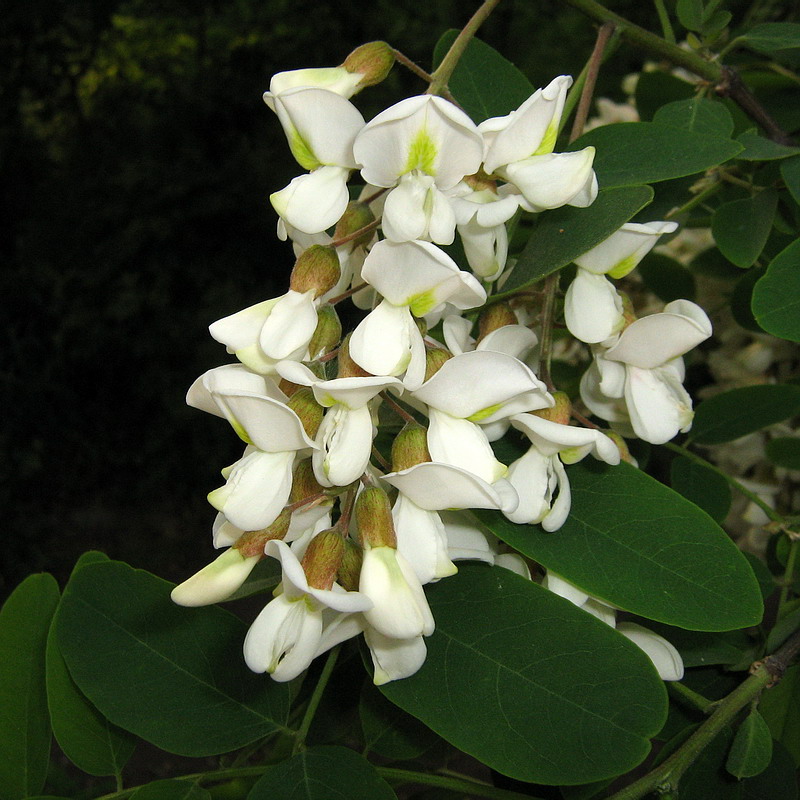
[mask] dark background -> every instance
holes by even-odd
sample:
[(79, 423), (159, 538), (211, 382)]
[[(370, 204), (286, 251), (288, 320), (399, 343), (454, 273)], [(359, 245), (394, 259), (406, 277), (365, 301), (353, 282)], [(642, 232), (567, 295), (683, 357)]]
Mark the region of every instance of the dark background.
[[(241, 445), (225, 423), (184, 406), (185, 390), (201, 372), (231, 359), (206, 331), (210, 321), (282, 292), (293, 261), (289, 244), (278, 242), (268, 196), (302, 171), (293, 161), (276, 119), (260, 99), (273, 72), (301, 67), (336, 65), (359, 43), (384, 38), (428, 70), (434, 43), (446, 28), (461, 26), (479, 4), (477, 0), (378, 0), (354, 2), (147, 0), (17, 0), (0, 7), (0, 263), (4, 277), (0, 489), (3, 512), (3, 596), (29, 571), (48, 570), (63, 582), (81, 551), (94, 548), (177, 581), (213, 558), (209, 529), (215, 513), (204, 496), (223, 482), (218, 471), (240, 456)], [(577, 74), (592, 48), (595, 26), (562, 3), (551, 0), (503, 0), (480, 34), (541, 86), (560, 73)], [(384, 85), (364, 92), (355, 99), (365, 117), (425, 87), (405, 69), (396, 66)], [(639, 55), (625, 48), (603, 72), (599, 91), (618, 96), (621, 76), (639, 67)], [(627, 0), (608, 5), (656, 29), (650, 6)]]

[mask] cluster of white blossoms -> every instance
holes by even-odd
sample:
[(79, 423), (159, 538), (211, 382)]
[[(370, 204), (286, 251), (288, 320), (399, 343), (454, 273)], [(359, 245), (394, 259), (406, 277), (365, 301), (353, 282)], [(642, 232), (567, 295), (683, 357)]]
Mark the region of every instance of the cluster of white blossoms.
[[(269, 198), (279, 216), (278, 235), (292, 240), (296, 259), (288, 291), (212, 323), (210, 334), (239, 360), (204, 373), (188, 391), (188, 404), (226, 419), (246, 445), (241, 458), (222, 472), (226, 483), (208, 495), (218, 514), (212, 534), (223, 555), (172, 591), (175, 602), (192, 607), (224, 600), (235, 593), (265, 556), (281, 563), (281, 583), (245, 637), (244, 654), (250, 668), (284, 682), (301, 674), (318, 654), (362, 631), (373, 658), (376, 684), (409, 676), (423, 664), (434, 621), (422, 586), (454, 574), (458, 558), (474, 558), (508, 566), (509, 560), (464, 510), (495, 509), (516, 523), (558, 530), (570, 512), (570, 491), (565, 467), (590, 454), (612, 466), (620, 461), (620, 446), (599, 429), (571, 426), (570, 401), (535, 376), (538, 354), (530, 307), (488, 300), (494, 282), (507, 270), (507, 222), (520, 210), (537, 213), (565, 205), (588, 206), (598, 196), (592, 149), (553, 153), (570, 78), (561, 75), (508, 115), (475, 124), (458, 106), (431, 93), (405, 99), (366, 122), (349, 97), (386, 76), (394, 57), (384, 42), (356, 49), (341, 67), (276, 74), (264, 98), (283, 126), (293, 155), (306, 172)], [(684, 301), (636, 322), (606, 277), (633, 267), (670, 223), (628, 226), (578, 260), (579, 272), (566, 298), (566, 322), (575, 336), (593, 345), (596, 360), (581, 389), (587, 406), (600, 417), (653, 441), (688, 424), (691, 406), (680, 383), (680, 355), (711, 332), (700, 309)], [(491, 445), (509, 432), (529, 448), (510, 465), (499, 460)], [(367, 313), (345, 336), (335, 306), (348, 298)], [(461, 268), (440, 246), (453, 243), (458, 233), (470, 271)], [(361, 200), (351, 201), (348, 181), (355, 176)]]

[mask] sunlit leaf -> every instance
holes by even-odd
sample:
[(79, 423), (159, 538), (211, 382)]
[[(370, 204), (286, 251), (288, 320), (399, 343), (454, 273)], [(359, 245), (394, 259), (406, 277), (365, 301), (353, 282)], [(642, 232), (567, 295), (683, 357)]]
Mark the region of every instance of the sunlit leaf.
[(757, 283), (753, 291), (752, 308), (754, 316), (764, 330), (774, 335), (791, 341), (800, 342), (800, 241), (796, 241), (788, 246), (775, 257), (769, 265), (765, 274)]

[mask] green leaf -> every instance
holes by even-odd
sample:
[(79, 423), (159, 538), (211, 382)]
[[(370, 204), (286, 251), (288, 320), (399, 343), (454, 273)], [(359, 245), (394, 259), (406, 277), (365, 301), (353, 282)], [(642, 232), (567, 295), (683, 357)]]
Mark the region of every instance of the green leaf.
[(700, 444), (718, 444), (728, 442), (762, 429), (800, 413), (800, 386), (788, 385), (758, 385), (729, 390), (704, 401), (697, 407), (690, 435), (691, 440)]
[(231, 751), (282, 729), (288, 711), (288, 687), (248, 671), (240, 653), (246, 630), (245, 625), (223, 609), (214, 606), (188, 609), (175, 606), (168, 597), (173, 584), (119, 562), (88, 564), (77, 571), (65, 591), (58, 617), (57, 634), (60, 649), (74, 681), (99, 711), (113, 723), (170, 752), (191, 756), (202, 756)]
[(690, 31), (701, 32), (705, 18), (705, 14), (702, 0), (677, 0), (676, 11), (679, 21), (683, 27)]
[(427, 639), (428, 657), (419, 672), (410, 678), (379, 687), (390, 700), (418, 718), (454, 745), (501, 773), (523, 781), (556, 784), (584, 783), (623, 773), (642, 761), (649, 749), (648, 739), (662, 727), (666, 712), (664, 688), (647, 657), (616, 631), (562, 598), (504, 568), (467, 564), (453, 577), (426, 587), (437, 630)]
[(396, 800), (396, 796), (392, 789), (378, 774), (370, 763), (353, 751), (340, 746), (315, 746), (302, 751), (288, 760), (274, 766), (254, 785), (247, 800)]
[(685, 457), (680, 456), (672, 461), (670, 468), (670, 482), (673, 489), (708, 513), (715, 520), (721, 523), (729, 512), (732, 499), (729, 484), (718, 474), (712, 470)]
[[(57, 610), (48, 635), (46, 656), (48, 704), (54, 735), (62, 751), (77, 767), (91, 775), (118, 775), (134, 750), (135, 741), (128, 733), (108, 722), (78, 689), (71, 677), (58, 647), (56, 636), (58, 613)], [(78, 560), (74, 573), (87, 564), (109, 561), (105, 555), (95, 552), (86, 552)]]
[(781, 175), (790, 193), (797, 204), (800, 205), (800, 156), (783, 160), (780, 166)]
[(653, 118), (653, 122), (662, 125), (667, 125), (690, 131), (726, 139), (730, 137), (734, 129), (734, 123), (730, 113), (722, 103), (699, 97), (693, 97), (688, 99), (671, 102), (658, 109)]
[(763, 329), (773, 335), (796, 342), (800, 342), (800, 241), (796, 241), (779, 253), (770, 263), (764, 276), (756, 283), (752, 299), (752, 310), (756, 320)]
[(736, 629), (759, 623), (762, 613), (762, 603), (757, 581), (742, 554), (722, 530), (705, 512), (656, 480), (626, 463), (613, 467), (584, 461), (567, 468), (572, 494), (571, 514), (558, 532), (546, 533), (539, 526), (511, 524), (499, 512), (477, 511), (475, 515), (503, 541), (603, 601), (644, 617), (693, 630), (719, 631)]
[(530, 285), (565, 266), (607, 238), (649, 203), (653, 197), (652, 188), (644, 186), (638, 186), (601, 191), (593, 204), (586, 208), (561, 207), (539, 216), (537, 223), (509, 278), (497, 296), (503, 296)]
[(27, 576), (8, 598), (0, 611), (0, 799), (15, 800), (39, 793), (44, 785), (50, 757), (51, 729), (47, 706), (45, 675), (45, 652), (48, 629), (59, 600), (59, 588), (54, 578), (46, 572)]
[(695, 88), (691, 84), (668, 73), (656, 70), (658, 71), (640, 73), (636, 84), (635, 95), (636, 106), (639, 112), (640, 120), (650, 121), (663, 105), (672, 101), (690, 99), (695, 96)]
[(734, 736), (731, 728), (725, 728), (699, 755), (683, 776), (680, 783), (680, 800), (758, 800), (797, 800), (797, 781), (791, 760), (785, 750), (778, 745), (774, 749), (773, 757), (768, 767), (757, 776), (741, 779), (733, 778), (725, 768), (726, 758)]
[(765, 450), (768, 458), (774, 465), (787, 469), (796, 470), (800, 470), (800, 437), (781, 437), (767, 442)]
[(140, 787), (130, 796), (130, 800), (211, 800), (212, 796), (207, 790), (189, 781), (173, 779), (159, 780)]
[(725, 257), (737, 266), (743, 268), (751, 267), (762, 251), (767, 241), (775, 216), (778, 197), (774, 190), (766, 190), (752, 197), (735, 200), (719, 206), (713, 214), (711, 230), (717, 245)]
[(779, 683), (763, 694), (759, 703), (759, 710), (770, 728), (772, 737), (783, 745), (789, 751), (796, 765), (800, 768), (800, 664), (796, 664), (788, 669)]
[(800, 56), (800, 24), (787, 22), (781, 23), (764, 23), (753, 27), (742, 36), (748, 47), (757, 51), (771, 56), (779, 60), (796, 61)]
[(366, 682), (362, 691), (359, 704), (359, 712), (365, 743), (365, 750), (393, 760), (408, 760), (416, 758), (435, 744), (439, 739), (433, 732), (417, 720), (387, 700), (374, 686), (371, 682)]
[[(474, 122), (479, 123), (491, 117), (504, 116), (521, 105), (536, 90), (520, 70), (494, 49), (477, 38), (472, 38), (449, 80), (449, 90)], [(448, 30), (439, 40), (434, 51), (433, 63), (438, 66), (458, 34), (458, 30)]]
[(696, 293), (694, 276), (679, 262), (667, 256), (650, 252), (638, 266), (639, 273), (647, 287), (657, 295), (663, 302), (667, 303), (677, 299), (693, 299)]
[(766, 644), (766, 652), (773, 652), (779, 648), (784, 642), (790, 636), (800, 629), (800, 599), (796, 599), (783, 605), (781, 609), (781, 616), (770, 631)]
[(569, 146), (569, 150), (578, 150), (588, 146), (596, 147), (594, 167), (601, 188), (636, 185), (662, 181), (694, 174), (725, 162), (737, 155), (744, 148), (737, 141), (650, 122), (619, 123), (596, 128), (583, 135)]
[(783, 145), (760, 136), (756, 132), (756, 128), (751, 128), (741, 134), (737, 139), (745, 148), (737, 157), (742, 160), (761, 161), (784, 159), (795, 155), (800, 154), (800, 147), (792, 147)]
[(766, 267), (753, 267), (747, 270), (744, 274), (740, 274), (740, 278), (736, 283), (730, 298), (731, 311), (735, 322), (747, 330), (759, 333), (765, 332), (755, 319), (752, 310), (752, 299), (756, 284), (766, 273)]
[(761, 773), (768, 767), (772, 757), (772, 739), (769, 728), (760, 713), (754, 709), (748, 715), (737, 730), (726, 763), (726, 769), (733, 775), (738, 778), (752, 777)]

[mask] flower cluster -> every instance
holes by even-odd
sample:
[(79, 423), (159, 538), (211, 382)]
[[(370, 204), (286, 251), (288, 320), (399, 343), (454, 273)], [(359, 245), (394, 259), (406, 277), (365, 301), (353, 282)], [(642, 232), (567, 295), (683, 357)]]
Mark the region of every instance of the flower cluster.
[[(619, 445), (596, 427), (574, 427), (569, 398), (537, 378), (538, 342), (528, 305), (489, 301), (493, 282), (509, 271), (507, 223), (515, 214), (591, 204), (597, 195), (592, 149), (554, 153), (570, 77), (558, 77), (510, 114), (475, 124), (458, 106), (431, 93), (402, 100), (367, 122), (349, 99), (362, 88), (382, 80), (392, 65), (391, 49), (378, 41), (359, 48), (340, 67), (279, 73), (263, 98), (277, 116), (303, 173), (269, 198), (279, 216), (278, 236), (292, 241), (296, 258), (288, 291), (219, 320), (209, 330), (239, 361), (209, 370), (188, 390), (188, 404), (226, 419), (245, 445), (241, 458), (223, 471), (224, 485), (208, 494), (217, 512), (213, 544), (226, 548), (221, 557), (173, 590), (174, 602), (192, 607), (229, 598), (265, 556), (280, 562), (281, 583), (247, 634), (244, 649), (247, 665), (282, 682), (298, 676), (318, 654), (362, 631), (373, 658), (376, 684), (411, 675), (423, 664), (434, 621), (422, 586), (456, 573), (455, 560), (468, 557), (514, 567), (460, 509), (495, 509), (513, 522), (558, 530), (570, 514), (570, 490), (565, 466), (590, 455), (612, 465), (620, 461)], [(592, 345), (596, 359), (580, 390), (585, 403), (596, 415), (653, 442), (688, 425), (691, 407), (680, 382), (679, 356), (710, 333), (705, 315), (690, 302), (671, 303), (664, 312), (635, 321), (608, 280), (631, 268), (672, 224), (629, 225), (581, 258), (565, 302), (566, 323), (574, 336)], [(367, 314), (345, 336), (335, 306), (348, 297)], [(528, 448), (508, 465), (491, 445), (509, 432)], [(468, 271), (443, 250), (458, 234)], [(360, 175), (359, 200), (350, 201), (349, 179)]]

